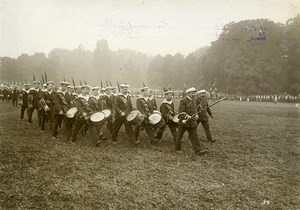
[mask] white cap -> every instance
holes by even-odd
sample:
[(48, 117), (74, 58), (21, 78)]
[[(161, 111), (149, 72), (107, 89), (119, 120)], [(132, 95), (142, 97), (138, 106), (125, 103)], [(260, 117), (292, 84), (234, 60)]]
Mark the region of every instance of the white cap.
[(60, 85), (63, 85), (68, 86), (70, 83), (66, 81), (62, 81), (61, 80)]
[(98, 86), (94, 86), (90, 89), (95, 90), (99, 90), (101, 88)]
[(47, 86), (49, 84), (55, 85), (56, 84), (52, 81), (48, 81), (46, 82)]
[(88, 85), (83, 85), (82, 84), (81, 89), (87, 88), (91, 89), (92, 88)]
[(129, 88), (129, 85), (127, 84), (120, 84), (119, 86), (122, 88)]
[(113, 89), (113, 87), (112, 86), (108, 86), (107, 88), (106, 86), (106, 90)]
[(196, 92), (196, 89), (193, 87), (189, 88), (185, 91), (187, 92), (185, 93)]
[(200, 90), (199, 89), (198, 93), (206, 93), (206, 90), (204, 89)]

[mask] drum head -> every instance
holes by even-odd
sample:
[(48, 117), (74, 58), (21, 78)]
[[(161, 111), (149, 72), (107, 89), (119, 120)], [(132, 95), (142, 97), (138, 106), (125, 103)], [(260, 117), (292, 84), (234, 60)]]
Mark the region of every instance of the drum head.
[(101, 112), (95, 112), (97, 113), (92, 114), (90, 118), (91, 121), (94, 122), (99, 122), (105, 119), (105, 114)]
[(134, 110), (132, 111), (127, 115), (126, 120), (129, 122), (134, 120), (139, 113), (139, 111), (138, 110)]
[(156, 110), (154, 110), (153, 113), (154, 115), (154, 113), (159, 114), (161, 114), (161, 112)]
[(153, 124), (156, 124), (160, 122), (162, 118), (162, 116), (160, 114), (156, 113), (153, 114), (149, 116), (149, 120), (153, 122)]
[(69, 109), (66, 113), (66, 117), (69, 118), (73, 118), (75, 115), (77, 111), (77, 108), (75, 107), (73, 107)]
[(179, 121), (179, 114), (176, 114), (173, 118), (173, 122), (178, 123)]
[(110, 116), (111, 114), (111, 110), (110, 110), (107, 109), (102, 111), (104, 114), (106, 118)]

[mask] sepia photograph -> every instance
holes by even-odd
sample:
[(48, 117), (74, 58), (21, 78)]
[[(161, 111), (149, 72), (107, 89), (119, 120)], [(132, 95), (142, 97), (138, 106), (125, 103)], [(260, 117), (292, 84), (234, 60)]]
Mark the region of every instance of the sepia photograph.
[(161, 210), (300, 210), (300, 0), (65, 0), (0, 0), (0, 209), (75, 209), (132, 210), (136, 209)]

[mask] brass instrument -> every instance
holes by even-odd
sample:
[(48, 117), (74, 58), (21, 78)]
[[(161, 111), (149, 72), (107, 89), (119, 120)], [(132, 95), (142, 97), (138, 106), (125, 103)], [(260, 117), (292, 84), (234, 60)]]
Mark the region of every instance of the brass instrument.
[(50, 109), (43, 98), (39, 100), (39, 105), (45, 112), (50, 111)]

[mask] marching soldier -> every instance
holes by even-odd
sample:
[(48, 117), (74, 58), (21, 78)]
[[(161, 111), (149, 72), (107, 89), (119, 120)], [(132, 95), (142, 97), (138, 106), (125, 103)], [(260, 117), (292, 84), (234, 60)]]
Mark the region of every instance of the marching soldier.
[(182, 153), (181, 146), (181, 142), (183, 135), (187, 130), (194, 150), (197, 155), (199, 155), (203, 154), (207, 152), (207, 150), (201, 148), (201, 146), (199, 142), (197, 130), (197, 125), (198, 115), (195, 113), (197, 112), (196, 105), (195, 101), (196, 89), (192, 87), (186, 90), (187, 96), (183, 99), (180, 101), (179, 110), (180, 115), (179, 118), (179, 127), (175, 145), (175, 150), (181, 153)]
[(41, 122), (40, 118), (39, 105), (38, 105), (40, 98), (41, 100), (41, 95), (40, 82), (38, 81), (34, 81), (34, 87), (30, 89), (29, 93), (28, 94), (28, 123), (31, 124), (32, 124), (32, 117), (34, 110), (37, 110), (37, 114), (39, 126), (40, 126)]
[(92, 113), (92, 111), (88, 103), (89, 98), (90, 86), (86, 85), (83, 85), (82, 88), (82, 93), (75, 99), (76, 103), (77, 110), (78, 110), (75, 116), (76, 117), (76, 121), (70, 140), (72, 141), (70, 142), (75, 142), (77, 138), (77, 136), (80, 130), (83, 126), (87, 126), (89, 128), (89, 132), (94, 142), (96, 142), (96, 137), (91, 124), (89, 120), (89, 118)]
[(153, 94), (154, 92), (154, 91), (150, 89), (149, 92), (149, 96), (147, 102), (149, 106), (150, 113), (153, 113), (153, 111), (157, 110), (157, 104)]
[(68, 85), (67, 88), (66, 96), (66, 100), (70, 107), (72, 101), (76, 98), (75, 97), (74, 94), (73, 94), (75, 90), (73, 86), (72, 85)]
[[(100, 112), (100, 108), (98, 107), (99, 91), (100, 87), (96, 86), (95, 86), (93, 87), (92, 88), (92, 92), (88, 100), (89, 105), (93, 113), (98, 112)], [(93, 126), (92, 124), (91, 128), (94, 129), (94, 133), (97, 134), (97, 140), (98, 140), (95, 144), (96, 146), (100, 146), (99, 145), (102, 141), (106, 139), (106, 138), (103, 134), (103, 125), (101, 125)]]
[[(75, 93), (75, 89), (77, 89), (73, 87), (75, 86), (68, 85), (67, 87), (67, 91), (65, 95), (66, 101), (68, 105), (69, 109), (73, 107), (76, 107), (75, 99), (76, 99), (78, 95)], [(73, 127), (75, 123), (76, 120), (73, 118), (71, 118), (65, 117), (64, 124), (65, 122), (66, 138), (68, 140), (69, 140), (71, 136)], [(81, 86), (80, 89), (81, 91)]]
[[(54, 86), (54, 82), (53, 81), (49, 81), (46, 83), (46, 87), (47, 86), (45, 91), (43, 91), (42, 98), (43, 101), (39, 103), (41, 103), (44, 105), (41, 110), (41, 132), (43, 133), (45, 128), (45, 124), (46, 120), (48, 120), (50, 125), (50, 129), (52, 129), (53, 125), (54, 112), (53, 111), (55, 103), (55, 94), (53, 90)], [(46, 105), (49, 108), (47, 109), (46, 110)], [(43, 104), (44, 103), (46, 104)]]
[(92, 91), (90, 96), (88, 100), (88, 102), (93, 112), (99, 112), (100, 110), (99, 106), (98, 108), (99, 91), (100, 87), (96, 86), (95, 86), (91, 88)]
[(145, 118), (144, 121), (141, 126), (137, 126), (135, 129), (135, 135), (136, 143), (139, 143), (138, 137), (140, 129), (145, 129), (147, 136), (149, 137), (150, 143), (152, 143), (156, 142), (155, 138), (154, 137), (154, 132), (152, 126), (152, 125), (148, 119), (151, 114), (150, 109), (148, 102), (148, 93), (149, 89), (148, 87), (144, 87), (140, 89), (141, 95), (142, 93), (141, 97), (138, 98), (136, 102), (137, 109), (143, 114)]
[(129, 91), (129, 85), (125, 84), (120, 84), (120, 93), (115, 97), (114, 110), (114, 119), (113, 125), (112, 140), (113, 144), (117, 144), (117, 138), (119, 130), (120, 129), (122, 125), (124, 125), (126, 134), (130, 141), (133, 143), (135, 142), (134, 134), (132, 126), (126, 121), (126, 117), (133, 108), (132, 107), (131, 99), (128, 93)]
[(173, 118), (175, 114), (174, 104), (172, 100), (172, 96), (173, 92), (169, 90), (164, 93), (165, 97), (165, 98), (160, 107), (160, 111), (162, 115), (163, 119), (166, 124), (159, 129), (157, 133), (156, 137), (158, 141), (161, 140), (164, 130), (165, 132), (165, 127), (168, 126), (171, 132), (173, 137), (174, 143), (176, 142), (177, 130), (178, 125), (173, 120)]
[[(98, 106), (101, 112), (102, 111), (106, 109), (112, 111), (112, 103), (108, 94), (110, 94), (111, 88), (112, 87), (107, 87), (109, 88), (103, 88), (101, 89), (102, 95), (101, 94), (98, 100)], [(106, 123), (108, 131), (110, 132), (110, 135), (112, 135), (112, 117), (108, 118)]]
[(20, 96), (19, 94), (20, 100), (21, 110), (20, 119), (23, 120), (25, 111), (26, 110), (28, 109), (28, 96), (30, 88), (30, 84), (26, 83), (28, 84), (24, 84), (24, 89), (22, 90)]
[(199, 125), (200, 121), (206, 133), (207, 140), (211, 142), (215, 142), (215, 139), (212, 138), (209, 126), (208, 117), (207, 112), (212, 119), (213, 117), (213, 115), (210, 109), (211, 108), (204, 109), (209, 106), (208, 105), (208, 104), (206, 96), (206, 92), (205, 90), (201, 90), (198, 92), (199, 96), (196, 100), (197, 110), (197, 112), (203, 110), (202, 112), (198, 113), (198, 118), (197, 122)]
[(19, 91), (17, 85), (15, 85), (13, 91), (12, 89), (11, 95), (13, 107), (16, 106), (17, 108), (18, 102)]
[[(69, 106), (67, 102), (65, 97), (68, 84), (68, 82), (62, 81), (64, 82), (60, 82), (61, 88), (56, 91), (55, 98), (54, 118), (54, 122), (52, 134), (52, 139), (57, 139), (58, 137), (58, 128), (60, 124), (61, 126), (62, 121), (65, 120), (65, 115), (67, 111)], [(68, 139), (68, 135), (66, 132), (67, 137)]]
[(114, 107), (114, 103), (116, 95), (116, 87), (112, 87), (112, 91), (110, 95), (109, 96), (112, 103), (112, 107)]

